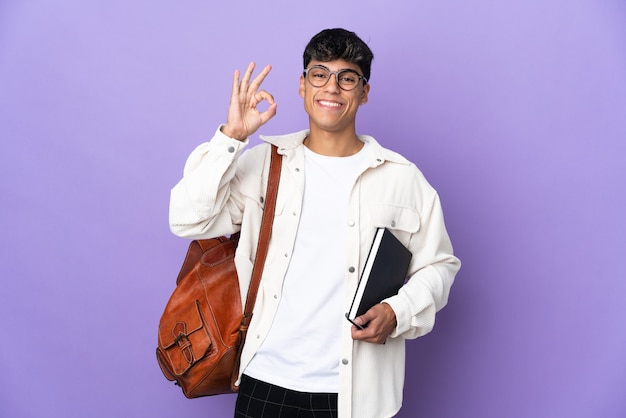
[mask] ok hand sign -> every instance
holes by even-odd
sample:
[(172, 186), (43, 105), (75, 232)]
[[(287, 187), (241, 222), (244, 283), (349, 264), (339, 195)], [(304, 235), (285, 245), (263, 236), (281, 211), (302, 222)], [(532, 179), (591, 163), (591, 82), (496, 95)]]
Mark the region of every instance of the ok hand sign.
[[(251, 135), (261, 126), (271, 119), (276, 113), (277, 105), (274, 100), (273, 96), (264, 90), (258, 91), (261, 84), (271, 70), (271, 66), (268, 65), (250, 82), (252, 74), (256, 64), (252, 61), (248, 66), (241, 81), (240, 80), (240, 71), (236, 70), (234, 74), (233, 81), (232, 92), (226, 125), (222, 128), (222, 132), (228, 136), (242, 141)], [(264, 112), (260, 112), (257, 107), (264, 99), (270, 105)]]

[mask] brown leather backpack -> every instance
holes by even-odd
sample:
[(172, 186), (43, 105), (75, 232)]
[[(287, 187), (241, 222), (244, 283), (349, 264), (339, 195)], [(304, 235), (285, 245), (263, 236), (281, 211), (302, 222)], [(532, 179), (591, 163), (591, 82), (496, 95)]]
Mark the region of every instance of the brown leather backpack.
[(230, 238), (224, 237), (192, 241), (176, 282), (177, 286), (170, 298), (159, 323), (158, 342), (156, 353), (159, 365), (166, 378), (180, 386), (185, 396), (189, 398), (236, 392), (238, 388), (235, 384), (239, 374), (239, 361), (256, 298), (271, 233), (281, 168), (281, 159), (273, 145), (265, 204), (254, 267), (243, 313), (237, 274), (234, 262), (234, 254), (237, 246), (239, 233)]

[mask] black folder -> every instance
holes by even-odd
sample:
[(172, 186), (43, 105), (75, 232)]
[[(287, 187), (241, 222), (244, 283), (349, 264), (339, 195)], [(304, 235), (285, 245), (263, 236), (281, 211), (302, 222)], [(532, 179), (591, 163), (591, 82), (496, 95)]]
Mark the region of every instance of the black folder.
[(405, 282), (412, 254), (387, 228), (378, 228), (363, 269), (351, 307), (346, 316), (351, 322), (357, 317), (363, 314), (373, 306), (379, 303), (383, 300), (396, 294)]

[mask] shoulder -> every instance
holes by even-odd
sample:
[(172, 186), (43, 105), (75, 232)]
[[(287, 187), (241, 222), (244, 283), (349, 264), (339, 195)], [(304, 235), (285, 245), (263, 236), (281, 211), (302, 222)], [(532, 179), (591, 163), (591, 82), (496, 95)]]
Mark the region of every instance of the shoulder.
[(282, 135), (274, 135), (272, 136), (260, 135), (260, 138), (265, 142), (277, 146), (278, 148), (291, 149), (301, 146), (305, 138), (308, 136), (309, 132), (308, 130), (303, 130), (298, 132)]
[(368, 150), (372, 158), (376, 159), (376, 162), (381, 163), (380, 167), (386, 169), (413, 175), (414, 176), (423, 177), (422, 173), (414, 163), (401, 154), (399, 153), (384, 147), (373, 138), (373, 137), (365, 135), (360, 135), (359, 138), (368, 144)]
[(308, 130), (304, 130), (299, 132), (283, 135), (260, 135), (261, 143), (253, 146), (245, 151), (240, 157), (238, 163), (238, 168), (240, 172), (251, 173), (257, 173), (262, 172), (264, 168), (269, 167), (270, 158), (272, 145), (277, 146), (280, 154), (290, 153), (288, 151), (301, 147), (304, 140), (308, 134)]
[(359, 138), (364, 142), (368, 144), (369, 152), (375, 156), (375, 157), (384, 161), (398, 164), (406, 166), (415, 165), (402, 155), (396, 152), (382, 146), (374, 137), (367, 135), (359, 135)]
[(246, 165), (249, 164), (254, 164), (254, 162), (263, 164), (263, 160), (270, 154), (271, 145), (274, 145), (283, 150), (293, 149), (301, 146), (309, 131), (307, 130), (297, 132), (283, 135), (260, 135), (260, 138), (263, 142), (250, 148), (242, 155), (240, 160)]
[(420, 190), (422, 194), (430, 195), (436, 192), (419, 168), (411, 161), (401, 154), (392, 150), (386, 148), (381, 145), (371, 136), (360, 136), (361, 139), (368, 144), (369, 152), (377, 165), (365, 177), (370, 181), (381, 182), (393, 188), (405, 189), (407, 188)]

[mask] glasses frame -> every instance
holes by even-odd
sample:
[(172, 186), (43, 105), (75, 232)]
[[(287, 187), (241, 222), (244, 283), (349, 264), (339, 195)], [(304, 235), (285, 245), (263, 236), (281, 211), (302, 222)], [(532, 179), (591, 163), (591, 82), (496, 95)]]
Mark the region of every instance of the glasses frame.
[[(332, 75), (335, 75), (337, 85), (344, 91), (351, 91), (355, 89), (359, 84), (361, 80), (364, 80), (364, 86), (368, 82), (367, 78), (361, 75), (354, 70), (350, 69), (344, 69), (337, 71), (331, 71), (326, 67), (322, 65), (315, 65), (304, 70), (303, 73), (304, 78), (314, 87), (319, 88), (325, 87), (328, 83)], [(322, 69), (328, 72), (329, 76), (324, 84), (320, 86), (315, 86), (308, 78), (308, 72), (313, 69)], [(344, 72), (348, 72), (354, 74), (358, 77), (357, 83), (351, 88), (344, 88), (339, 81), (339, 74)]]

